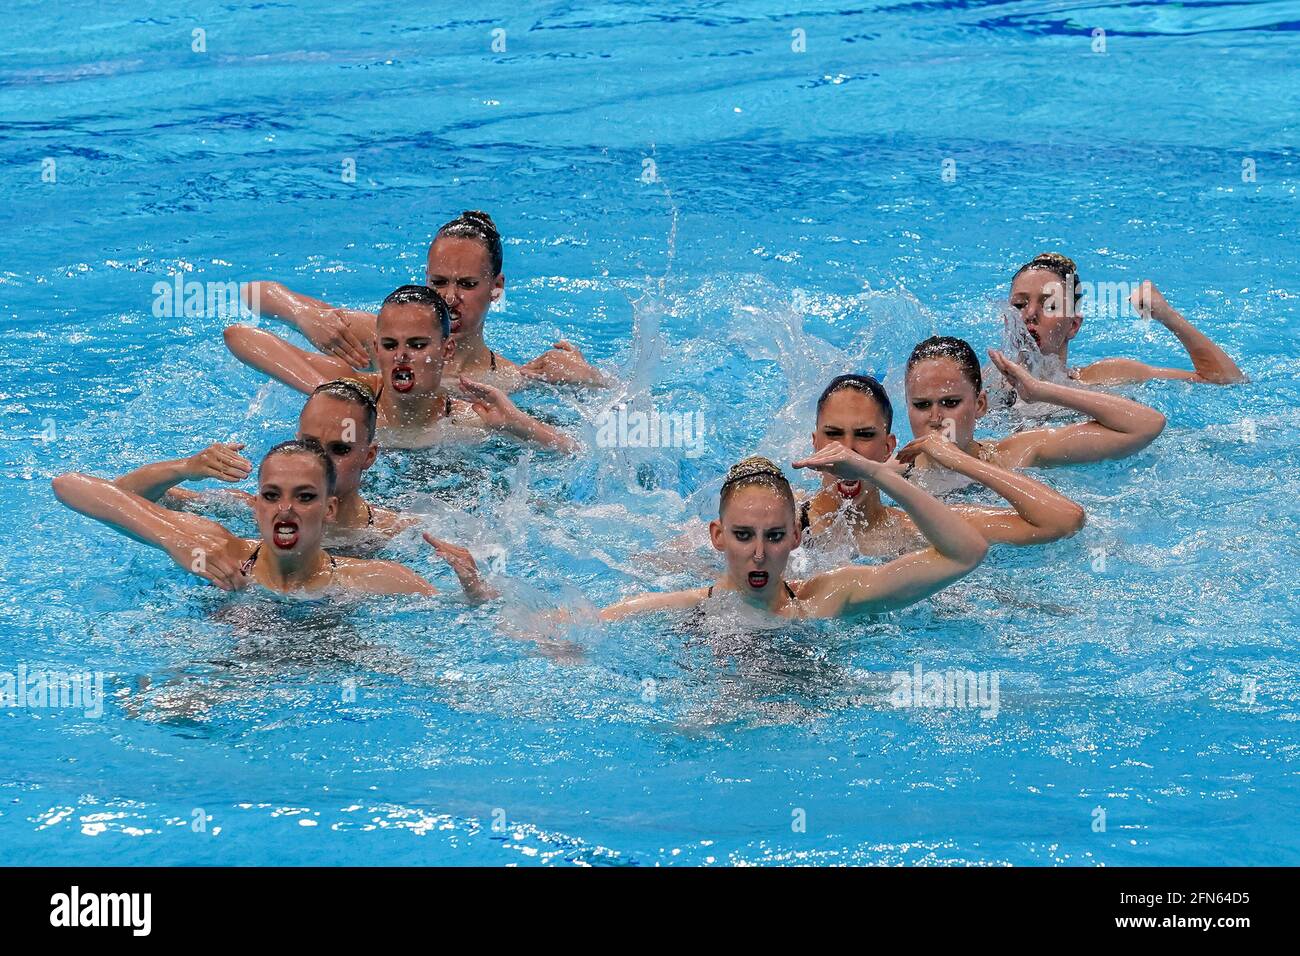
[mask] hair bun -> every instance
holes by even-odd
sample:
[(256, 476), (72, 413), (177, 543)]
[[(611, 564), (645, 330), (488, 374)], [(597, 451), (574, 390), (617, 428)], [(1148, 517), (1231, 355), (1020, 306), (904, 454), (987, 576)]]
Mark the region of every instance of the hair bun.
[(490, 231), (494, 235), (500, 235), (493, 220), (489, 214), (480, 210), (468, 210), (461, 213), (461, 218), (475, 223)]

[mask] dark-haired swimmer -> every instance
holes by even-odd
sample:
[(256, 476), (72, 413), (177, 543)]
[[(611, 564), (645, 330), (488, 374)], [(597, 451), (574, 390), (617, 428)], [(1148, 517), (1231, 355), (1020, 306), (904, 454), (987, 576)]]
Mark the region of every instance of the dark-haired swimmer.
[[(368, 385), (355, 379), (336, 379), (317, 386), (300, 412), (296, 439), (319, 442), (335, 466), (338, 507), (333, 521), (326, 527), (326, 547), (352, 547), (370, 542), (377, 545), (417, 523), (416, 517), (376, 505), (364, 499), (360, 490), (363, 474), (375, 462), (379, 447), (376, 441), (377, 403)], [(168, 507), (201, 508), (212, 500), (210, 495), (176, 487), (182, 482), (212, 479), (235, 484), (251, 475), (252, 464), (239, 453), (245, 446), (239, 443), (216, 443), (190, 457), (148, 464), (114, 480), (114, 485)], [(232, 488), (225, 493), (241, 504), (252, 505), (256, 497)]]
[(893, 407), (882, 385), (869, 375), (842, 375), (831, 381), (818, 400), (816, 428), (812, 436), (813, 455), (794, 465), (822, 471), (822, 487), (798, 506), (798, 525), (810, 544), (825, 544), (834, 536), (847, 537), (861, 555), (875, 556), (899, 553), (922, 544), (916, 523), (906, 511), (883, 505), (879, 484), (869, 478), (888, 463), (898, 466), (909, 465), (924, 452), (951, 469), (978, 481), (1005, 498), (1014, 507), (953, 506), (953, 511), (982, 534), (989, 543), (1020, 545), (1042, 544), (1073, 535), (1084, 525), (1084, 508), (1040, 482), (965, 452), (961, 447), (938, 434), (913, 442), (898, 452), (895, 462), (889, 462), (898, 442), (892, 432)]
[(908, 413), (914, 441), (899, 452), (899, 458), (910, 457), (921, 470), (931, 467), (935, 435), (942, 435), (971, 457), (1009, 469), (1071, 465), (1128, 457), (1145, 448), (1161, 433), (1166, 423), (1164, 414), (1123, 396), (1041, 380), (997, 351), (989, 350), (991, 360), (1024, 401), (1050, 403), (1088, 415), (1091, 421), (1051, 428), (1039, 428), (1018, 432), (997, 440), (975, 441), (974, 434), (977, 420), (986, 413), (989, 404), (976, 354), (966, 341), (951, 337), (933, 337), (917, 344), (907, 362), (905, 380)]
[[(709, 523), (712, 546), (726, 557), (726, 571), (710, 586), (674, 592), (643, 594), (622, 600), (600, 611), (602, 620), (615, 620), (641, 613), (697, 607), (721, 592), (737, 595), (749, 608), (787, 618), (829, 618), (899, 609), (924, 599), (960, 579), (980, 564), (989, 546), (980, 533), (937, 499), (901, 478), (889, 464), (868, 461), (854, 476), (887, 493), (905, 509), (930, 546), (879, 566), (851, 565), (790, 583), (783, 577), (792, 551), (799, 545), (795, 500), (789, 482), (773, 462), (753, 456), (731, 467), (721, 491), (718, 519)], [(809, 459), (794, 466), (833, 472), (835, 465)]]
[[(228, 591), (255, 584), (275, 592), (314, 595), (338, 591), (372, 594), (432, 595), (438, 591), (420, 575), (396, 562), (337, 557), (322, 549), (325, 528), (337, 512), (336, 478), (331, 460), (317, 442), (293, 440), (274, 446), (261, 461), (258, 477), (259, 488), (253, 508), (261, 540), (244, 540), (208, 518), (170, 510), (102, 479), (74, 472), (54, 478), (53, 489), (60, 502), (129, 536), (166, 552), (177, 565)], [(483, 601), (494, 595), (489, 587), (462, 563), (454, 567), (470, 600)]]
[(1127, 358), (1104, 359), (1078, 369), (1069, 369), (1067, 348), (1084, 321), (1078, 305), (1084, 293), (1074, 261), (1060, 253), (1044, 253), (1036, 256), (1017, 271), (1012, 281), (1009, 303), (1017, 311), (1043, 356), (1054, 356), (1071, 377), (1085, 384), (1108, 385), (1164, 379), (1217, 384), (1231, 384), (1246, 381), (1244, 374), (1225, 352), (1175, 310), (1149, 280), (1143, 282), (1130, 294), (1130, 302), (1140, 314), (1154, 319), (1174, 333), (1192, 360), (1194, 370), (1157, 367)]
[[(501, 238), (489, 214), (468, 210), (439, 229), (427, 252), (426, 283), (441, 294), (451, 310), (451, 337), (457, 347), (448, 361), (447, 378), (454, 383), (462, 376), (512, 392), (522, 387), (530, 380), (597, 387), (606, 384), (606, 378), (583, 358), (581, 352), (567, 341), (556, 342), (553, 348), (521, 366), (495, 353), (485, 343), (483, 333), (485, 318), (491, 304), (503, 296), (505, 281)], [(250, 283), (245, 290), (247, 304), (269, 317), (281, 319), (298, 328), (316, 348), (357, 369), (370, 368), (377, 321), (375, 313), (331, 307), (328, 303), (296, 293), (277, 282)]]
[(461, 377), (459, 385), (470, 401), (454, 400), (443, 386), (445, 365), (455, 352), (455, 342), (449, 337), (450, 311), (438, 293), (425, 286), (404, 285), (387, 296), (380, 311), (375, 342), (378, 371), (357, 373), (341, 360), (299, 348), (266, 331), (243, 325), (228, 326), (224, 338), (232, 353), (243, 362), (304, 393), (311, 394), (321, 383), (350, 375), (361, 379), (378, 395), (377, 420), (384, 446), (403, 448), (425, 447), (443, 442), (481, 440), (490, 431), (509, 435), (521, 441), (564, 452), (574, 451), (578, 445), (564, 433), (521, 412), (499, 388)]

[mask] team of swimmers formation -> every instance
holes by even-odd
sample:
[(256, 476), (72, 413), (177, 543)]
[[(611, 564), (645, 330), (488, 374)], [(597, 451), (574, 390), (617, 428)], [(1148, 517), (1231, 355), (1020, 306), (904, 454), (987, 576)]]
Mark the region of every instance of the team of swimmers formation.
[[(1175, 310), (1148, 281), (1134, 293), (1134, 306), (1169, 329), (1184, 344), (1194, 369), (1161, 368), (1119, 357), (1072, 369), (1067, 352), (1082, 324), (1076, 265), (1060, 253), (1036, 255), (1014, 274), (1008, 296), (1039, 353), (1066, 373), (1041, 377), (1000, 351), (989, 350), (990, 361), (1019, 402), (1051, 404), (1078, 414), (1078, 423), (1021, 430), (997, 439), (974, 439), (975, 425), (990, 405), (979, 357), (966, 341), (941, 335), (917, 344), (906, 363), (904, 398), (914, 440), (897, 449), (891, 400), (876, 378), (850, 373), (833, 378), (818, 399), (810, 452), (790, 465), (819, 474), (816, 493), (798, 494), (776, 462), (751, 456), (730, 467), (721, 487), (718, 515), (708, 526), (709, 541), (725, 560), (725, 569), (706, 587), (628, 597), (599, 612), (605, 621), (645, 612), (696, 607), (724, 593), (757, 611), (788, 618), (823, 618), (900, 609), (941, 590), (977, 568), (991, 544), (1027, 546), (1069, 537), (1087, 517), (1079, 505), (1023, 471), (1122, 458), (1146, 448), (1166, 426), (1163, 414), (1124, 396), (1094, 389), (1158, 378), (1229, 385), (1245, 379), (1233, 360)], [(385, 298), (377, 314), (331, 306), (269, 281), (249, 285), (247, 299), (262, 314), (296, 327), (316, 350), (303, 349), (264, 329), (234, 324), (224, 331), (227, 346), (241, 361), (307, 396), (294, 438), (271, 447), (256, 470), (257, 493), (233, 492), (256, 520), (259, 538), (246, 540), (209, 517), (213, 495), (179, 487), (197, 481), (243, 482), (254, 472), (239, 443), (217, 443), (187, 458), (148, 464), (111, 481), (74, 472), (53, 479), (60, 502), (168, 554), (179, 566), (226, 590), (257, 586), (281, 593), (435, 594), (429, 581), (401, 563), (355, 555), (423, 521), (366, 499), (361, 485), (381, 446), (412, 448), (480, 440), (492, 432), (561, 455), (580, 451), (576, 438), (521, 411), (508, 396), (537, 382), (595, 390), (617, 384), (564, 340), (531, 361), (516, 363), (487, 346), (484, 320), (505, 286), (501, 237), (488, 214), (471, 210), (439, 228), (428, 250), (426, 284), (401, 286)], [(468, 601), (485, 603), (499, 596), (467, 549), (424, 532), (423, 537), (455, 572)], [(945, 503), (924, 478), (945, 477), (983, 485), (1006, 500), (1008, 508)], [(794, 549), (832, 551), (848, 559), (795, 581), (786, 577)], [(855, 556), (890, 557), (881, 564), (854, 563)]]

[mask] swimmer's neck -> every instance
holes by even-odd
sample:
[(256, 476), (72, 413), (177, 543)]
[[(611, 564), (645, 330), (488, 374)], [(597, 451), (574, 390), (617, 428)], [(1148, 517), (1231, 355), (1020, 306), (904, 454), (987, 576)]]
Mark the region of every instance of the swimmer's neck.
[(349, 493), (338, 497), (338, 508), (334, 524), (338, 527), (347, 529), (362, 528), (368, 525), (371, 513), (371, 509), (356, 489)]
[(443, 417), (446, 411), (447, 393), (440, 384), (433, 392), (418, 394), (398, 393), (393, 390), (385, 389), (378, 406), (378, 417), (385, 427), (391, 428), (414, 427), (424, 427)]
[(260, 584), (270, 590), (282, 593), (309, 589), (314, 580), (322, 576), (328, 578), (330, 567), (329, 555), (319, 547), (315, 552), (300, 557), (279, 554), (273, 544), (267, 543), (262, 547), (261, 558), (253, 569), (253, 578)]
[[(876, 526), (888, 517), (889, 511), (882, 503), (879, 488), (871, 485), (850, 502), (845, 512), (847, 520), (853, 528), (864, 529)], [(845, 499), (838, 491), (834, 483), (822, 488), (815, 497), (814, 509), (819, 514), (833, 513), (839, 511), (844, 505)]]
[(739, 587), (732, 582), (727, 575), (715, 581), (715, 589), (729, 590), (735, 592), (743, 603), (755, 609), (778, 615), (791, 601), (787, 592), (787, 587), (784, 577), (778, 577), (769, 588), (771, 595), (765, 599), (753, 597), (753, 590), (746, 582), (744, 587)]
[(483, 337), (482, 326), (475, 333), (457, 333), (456, 342), (456, 350), (451, 360), (448, 364), (459, 372), (465, 369), (489, 369), (491, 364), (492, 354)]

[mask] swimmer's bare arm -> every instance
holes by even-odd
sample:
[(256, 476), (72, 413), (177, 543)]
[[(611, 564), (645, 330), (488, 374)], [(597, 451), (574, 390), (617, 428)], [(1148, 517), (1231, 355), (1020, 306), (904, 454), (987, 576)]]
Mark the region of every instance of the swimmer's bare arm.
[(472, 407), (487, 429), (508, 434), (522, 442), (534, 444), (540, 447), (565, 453), (572, 453), (578, 450), (578, 443), (561, 431), (522, 412), (501, 389), (471, 380), (463, 376), (460, 379), (461, 390), (469, 399)]
[(334, 307), (321, 300), (293, 292), (278, 282), (261, 281), (246, 284), (243, 294), (245, 303), (257, 314), (282, 320), (294, 326), (321, 352), (334, 357), (357, 369), (369, 368), (372, 360), (369, 343), (374, 341), (377, 317), (374, 313)]
[(1217, 384), (1233, 384), (1247, 381), (1246, 376), (1225, 352), (1172, 307), (1150, 281), (1146, 280), (1130, 295), (1130, 301), (1140, 314), (1150, 316), (1174, 333), (1186, 350), (1194, 365), (1194, 370), (1157, 367), (1135, 360), (1118, 358), (1099, 361), (1080, 370), (1079, 380), (1087, 384), (1109, 385), (1165, 379)]
[(641, 614), (694, 607), (703, 602), (708, 596), (708, 588), (698, 588), (672, 592), (640, 594), (625, 598), (601, 610), (598, 615), (602, 621), (614, 621)]
[(1043, 381), (995, 350), (989, 350), (990, 357), (1020, 396), (1030, 402), (1050, 402), (1091, 416), (1093, 421), (1064, 427), (1035, 429), (1009, 436), (997, 443), (999, 458), (1010, 467), (1049, 467), (1122, 458), (1136, 453), (1151, 443), (1165, 427), (1166, 417), (1154, 409), (1125, 397)]
[(125, 490), (106, 480), (77, 473), (66, 473), (55, 478), (52, 483), (55, 496), (67, 506), (141, 542), (165, 551), (177, 565), (226, 590), (236, 590), (248, 584), (239, 567), (251, 549), (250, 543), (239, 538), (217, 523), (199, 516), (173, 511)]
[(224, 330), (224, 339), (230, 351), (243, 363), (305, 394), (310, 394), (320, 384), (337, 378), (357, 377), (357, 373), (344, 361), (327, 356), (308, 352), (266, 331), (243, 325), (231, 325)]
[(449, 565), (455, 573), (469, 602), (475, 604), (481, 604), (495, 599), (500, 596), (499, 592), (482, 578), (474, 558), (468, 549), (434, 537), (424, 532), (423, 539), (434, 548), (437, 555)]
[[(203, 480), (211, 478), (231, 483), (245, 480), (251, 473), (252, 467), (249, 461), (237, 453), (245, 447), (242, 443), (216, 443), (190, 457), (147, 464), (113, 480), (114, 485), (154, 503), (166, 498), (175, 504), (193, 504), (203, 499), (201, 494), (174, 487), (182, 482)], [(243, 499), (251, 500), (252, 496), (244, 492), (234, 491)]]
[(932, 547), (877, 567), (853, 566), (811, 578), (800, 587), (799, 600), (807, 600), (813, 616), (830, 617), (856, 613), (874, 613), (908, 606), (946, 587), (981, 564), (989, 545), (979, 530), (933, 496), (904, 479), (892, 464), (869, 460), (834, 441), (807, 458), (793, 463), (794, 467), (805, 467), (846, 480), (869, 480), (901, 506)]
[(921, 453), (939, 465), (978, 481), (1006, 499), (1014, 509), (992, 508), (960, 508), (954, 509), (978, 528), (988, 542), (1021, 545), (1046, 543), (1071, 536), (1081, 529), (1086, 519), (1086, 512), (1080, 505), (1037, 480), (971, 456), (940, 433), (934, 432), (910, 442), (896, 453), (898, 461), (911, 463)]

